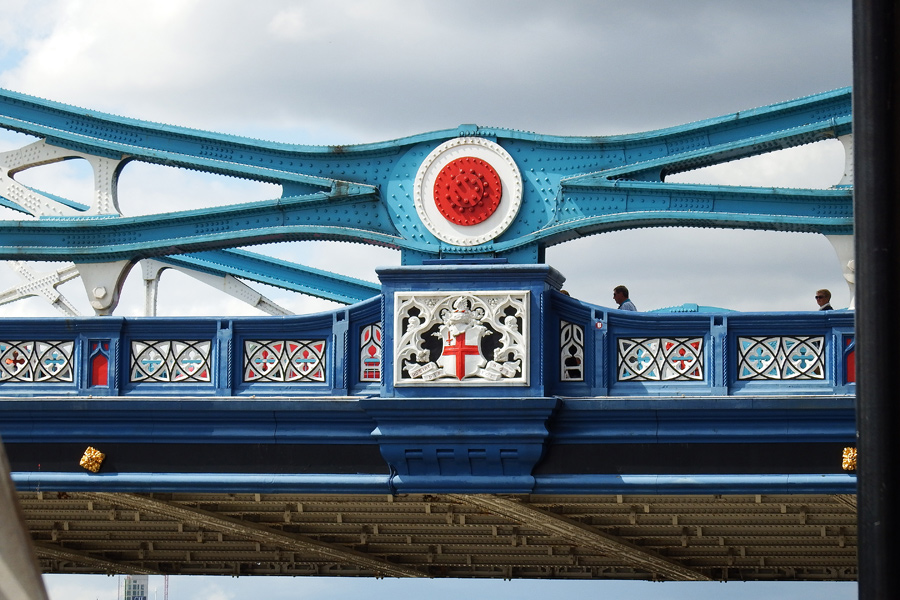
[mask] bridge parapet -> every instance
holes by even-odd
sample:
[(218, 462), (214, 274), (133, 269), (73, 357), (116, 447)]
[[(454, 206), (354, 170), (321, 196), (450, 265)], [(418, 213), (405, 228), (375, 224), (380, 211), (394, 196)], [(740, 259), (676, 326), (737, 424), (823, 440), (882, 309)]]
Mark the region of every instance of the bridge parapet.
[(558, 292), (565, 278), (546, 265), (446, 264), (380, 269), (384, 294), (347, 308), (302, 317), (5, 319), (0, 324), (0, 396), (257, 397), (379, 396), (384, 398), (682, 396), (852, 394), (855, 385), (853, 312), (843, 311), (791, 313), (630, 313), (577, 301)]
[(855, 384), (854, 314), (850, 311), (775, 313), (741, 313), (732, 311), (681, 313), (632, 313), (587, 304), (554, 292), (550, 297), (549, 330), (558, 327), (560, 341), (554, 358), (558, 377), (553, 393), (564, 396), (683, 396), (738, 395), (852, 394)]
[[(344, 396), (350, 394), (378, 394), (379, 379), (381, 300), (377, 298), (331, 312), (295, 317), (201, 318), (139, 318), (5, 319), (0, 327), (0, 396), (151, 396), (155, 397), (254, 396)], [(349, 330), (363, 339), (347, 339)]]

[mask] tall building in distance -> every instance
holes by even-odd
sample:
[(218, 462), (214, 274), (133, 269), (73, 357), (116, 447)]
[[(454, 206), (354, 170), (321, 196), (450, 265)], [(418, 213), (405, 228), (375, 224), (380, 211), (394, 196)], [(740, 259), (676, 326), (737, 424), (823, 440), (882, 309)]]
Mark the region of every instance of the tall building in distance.
[(119, 598), (122, 600), (148, 600), (148, 591), (149, 575), (126, 575), (122, 581), (122, 587), (120, 590)]

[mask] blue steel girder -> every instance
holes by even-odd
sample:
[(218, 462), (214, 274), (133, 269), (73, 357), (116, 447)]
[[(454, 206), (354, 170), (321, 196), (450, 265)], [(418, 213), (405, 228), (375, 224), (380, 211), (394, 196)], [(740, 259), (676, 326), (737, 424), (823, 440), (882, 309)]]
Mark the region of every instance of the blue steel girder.
[[(27, 221), (0, 221), (0, 259), (24, 259), (54, 261), (69, 260), (80, 263), (132, 260), (274, 242), (306, 240), (310, 239), (360, 241), (373, 244), (391, 245), (395, 236), (376, 223), (382, 212), (372, 190), (365, 186), (350, 185), (344, 189), (345, 196), (323, 193), (220, 207), (132, 217), (99, 216), (70, 218), (58, 217)], [(343, 199), (347, 199), (348, 208), (333, 210)]]
[[(511, 262), (540, 262), (545, 247), (577, 237), (626, 228), (678, 225), (767, 229), (852, 234), (852, 203), (850, 186), (821, 190), (666, 184), (665, 176), (851, 133), (851, 92), (846, 88), (695, 123), (635, 134), (597, 137), (555, 136), (469, 125), (379, 143), (347, 146), (307, 146), (263, 141), (158, 124), (84, 110), (7, 91), (0, 91), (0, 126), (39, 137), (66, 157), (92, 157), (105, 162), (97, 186), (113, 187), (124, 163), (134, 160), (280, 184), (283, 196), (273, 200), (139, 217), (124, 217), (112, 210), (88, 212), (73, 202), (20, 186), (13, 179), (15, 172), (31, 166), (23, 159), (0, 172), (7, 185), (3, 205), (35, 215), (19, 198), (32, 194), (53, 209), (54, 218), (0, 222), (0, 260), (70, 260), (87, 263), (193, 254), (277, 241), (327, 239), (382, 245), (403, 250), (403, 264), (413, 264), (427, 258), (462, 256), (508, 257)], [(416, 196), (424, 168), (443, 144), (472, 139), (497, 144), (520, 177), (521, 205), (504, 227), (473, 243), (440, 237), (418, 211)], [(270, 272), (283, 268), (262, 256), (249, 268), (232, 255), (219, 254), (217, 269), (257, 280), (283, 278)], [(338, 283), (320, 282), (327, 289)]]
[(171, 255), (158, 259), (164, 263), (221, 276), (229, 275), (327, 299), (344, 304), (354, 304), (380, 294), (380, 286), (369, 282), (285, 261), (239, 249), (227, 249), (188, 254)]

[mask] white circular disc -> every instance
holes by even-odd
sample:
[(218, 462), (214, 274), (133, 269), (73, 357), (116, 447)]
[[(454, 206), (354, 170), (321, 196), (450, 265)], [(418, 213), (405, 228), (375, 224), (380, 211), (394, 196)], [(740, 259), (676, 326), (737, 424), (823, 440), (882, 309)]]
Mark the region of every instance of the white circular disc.
[[(496, 143), (477, 137), (463, 137), (450, 140), (438, 146), (425, 158), (416, 175), (414, 190), (415, 207), (422, 222), (431, 233), (441, 240), (457, 246), (475, 246), (494, 239), (508, 228), (516, 217), (522, 201), (522, 178), (517, 166), (509, 153)], [(435, 180), (444, 167), (455, 160), (468, 157), (485, 160), (495, 171), (501, 180), (501, 196), (498, 208), (484, 221), (471, 225), (462, 225), (448, 220), (440, 211), (434, 199)]]

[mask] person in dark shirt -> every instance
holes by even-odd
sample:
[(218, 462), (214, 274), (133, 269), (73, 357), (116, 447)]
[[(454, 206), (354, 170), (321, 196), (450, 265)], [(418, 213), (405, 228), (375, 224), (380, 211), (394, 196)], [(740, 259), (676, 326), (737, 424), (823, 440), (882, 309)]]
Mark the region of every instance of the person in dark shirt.
[(821, 289), (816, 291), (815, 297), (816, 301), (819, 306), (819, 311), (834, 310), (830, 303), (831, 296), (831, 292), (826, 289)]

